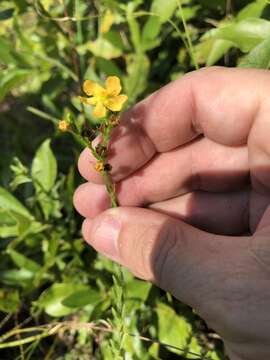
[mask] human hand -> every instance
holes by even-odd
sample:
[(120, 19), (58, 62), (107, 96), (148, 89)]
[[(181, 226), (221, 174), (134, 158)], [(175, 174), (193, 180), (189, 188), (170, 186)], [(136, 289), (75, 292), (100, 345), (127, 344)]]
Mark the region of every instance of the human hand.
[(87, 149), (80, 155), (79, 171), (89, 181), (79, 187), (74, 196), (75, 207), (86, 219), (83, 225), (83, 233), (85, 240), (98, 251), (130, 269), (136, 276), (153, 282), (193, 308), (222, 336), (228, 353), (232, 360), (266, 360), (270, 358), (270, 209), (270, 91), (270, 73), (263, 70), (211, 68), (191, 73), (159, 90), (124, 114), (122, 122), (115, 130), (111, 141), (109, 161), (113, 168), (112, 173), (113, 179), (117, 184), (118, 197), (121, 207), (109, 210), (109, 200), (100, 174), (96, 173), (92, 165), (95, 161)]

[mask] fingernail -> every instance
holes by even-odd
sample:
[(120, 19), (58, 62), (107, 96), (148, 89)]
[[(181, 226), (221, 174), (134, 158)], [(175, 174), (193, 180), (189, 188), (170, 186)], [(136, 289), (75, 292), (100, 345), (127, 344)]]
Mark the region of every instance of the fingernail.
[(107, 216), (98, 224), (96, 229), (94, 235), (95, 246), (97, 250), (106, 256), (116, 261), (120, 260), (119, 259), (118, 248), (118, 239), (120, 231), (121, 225), (120, 220), (112, 216)]

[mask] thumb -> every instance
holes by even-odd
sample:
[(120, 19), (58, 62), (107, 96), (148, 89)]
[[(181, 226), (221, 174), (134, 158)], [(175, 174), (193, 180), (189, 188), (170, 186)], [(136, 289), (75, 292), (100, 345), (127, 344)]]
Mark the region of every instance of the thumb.
[(223, 257), (222, 248), (225, 236), (218, 236), (206, 233), (178, 220), (148, 209), (125, 207), (107, 210), (93, 219), (86, 219), (83, 225), (83, 233), (85, 240), (99, 252), (130, 269), (136, 276), (153, 282), (165, 290), (169, 291), (176, 297), (196, 308), (201, 302), (201, 298), (208, 292), (210, 284), (215, 282), (213, 278), (220, 267), (220, 261)]

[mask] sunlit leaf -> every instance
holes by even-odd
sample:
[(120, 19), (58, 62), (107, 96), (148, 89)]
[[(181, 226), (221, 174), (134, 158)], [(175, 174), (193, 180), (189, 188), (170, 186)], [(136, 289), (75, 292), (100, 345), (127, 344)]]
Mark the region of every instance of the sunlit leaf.
[(0, 272), (0, 278), (1, 280), (4, 284), (13, 286), (14, 285), (22, 287), (27, 286), (31, 284), (34, 276), (33, 272), (23, 269), (10, 269), (8, 270), (4, 270)]
[(0, 101), (4, 99), (4, 98), (12, 89), (16, 88), (20, 85), (31, 75), (31, 71), (27, 70), (19, 69), (12, 69), (5, 73), (1, 79), (0, 80)]
[(225, 26), (208, 32), (209, 33), (203, 37), (206, 38), (210, 38), (221, 39), (233, 42), (236, 47), (240, 48), (244, 52), (248, 52), (262, 41), (270, 36), (270, 21), (263, 19), (253, 18), (249, 18), (238, 22), (235, 22), (230, 25)]
[(57, 165), (55, 157), (50, 147), (51, 140), (47, 139), (41, 145), (37, 151), (32, 165), (32, 176), (36, 182), (35, 184), (38, 189), (42, 189), (46, 191), (50, 191), (53, 187), (55, 183), (57, 172)]
[(8, 249), (8, 253), (13, 261), (15, 265), (17, 265), (19, 268), (24, 269), (30, 272), (36, 273), (37, 272), (41, 269), (40, 265), (31, 259), (26, 257), (26, 256), (18, 252), (13, 249)]
[(133, 280), (127, 284), (126, 289), (126, 294), (127, 298), (133, 299), (135, 300), (139, 300), (143, 302), (146, 301), (147, 298), (151, 287), (151, 284), (145, 281), (142, 281), (135, 279)]
[(91, 42), (88, 42), (87, 47), (95, 56), (101, 57), (109, 60), (121, 56), (122, 52), (122, 50), (118, 47), (117, 47), (111, 42), (105, 38), (101, 37), (96, 40)]
[(161, 0), (154, 0), (152, 3), (150, 11), (156, 15), (158, 15), (159, 16), (162, 23), (166, 21), (171, 18), (175, 11), (178, 5), (178, 1), (176, 0), (165, 0), (167, 1)]
[(84, 289), (86, 290), (81, 290), (76, 292), (65, 298), (62, 302), (63, 305), (72, 308), (79, 308), (88, 305), (94, 305), (101, 301), (102, 299), (99, 292), (92, 289)]
[(201, 350), (202, 350), (193, 334), (192, 328), (190, 324), (184, 317), (177, 314), (175, 312), (172, 308), (160, 302), (157, 307), (158, 322), (159, 336), (160, 341), (165, 343), (177, 347), (175, 348), (171, 347), (170, 351), (180, 354), (184, 355), (188, 358), (192, 358), (192, 354), (189, 354), (190, 351), (200, 356)]
[(267, 0), (258, 0), (252, 2), (247, 5), (242, 9), (241, 9), (237, 15), (237, 20), (243, 20), (247, 18), (254, 17), (260, 17), (264, 9), (267, 5)]
[(40, 297), (37, 302), (37, 306), (41, 309), (43, 309), (47, 314), (51, 316), (56, 317), (67, 315), (75, 311), (76, 311), (76, 307), (69, 307), (64, 305), (64, 300), (71, 296), (76, 294), (79, 292), (84, 291), (88, 289), (88, 287), (84, 285), (71, 283), (56, 283), (42, 293)]
[(0, 187), (0, 210), (8, 212), (16, 213), (30, 220), (34, 219), (33, 218), (29, 211), (10, 193), (6, 190), (4, 188)]
[(269, 67), (270, 57), (270, 39), (266, 39), (257, 46), (247, 55), (245, 57), (241, 62), (239, 65), (240, 66), (238, 67), (267, 69)]
[(128, 64), (127, 63), (128, 76), (124, 79), (125, 91), (129, 98), (129, 103), (133, 103), (138, 97), (145, 89), (147, 85), (147, 80), (149, 72), (150, 66), (149, 60), (147, 56), (138, 54), (140, 55), (131, 56), (127, 58)]

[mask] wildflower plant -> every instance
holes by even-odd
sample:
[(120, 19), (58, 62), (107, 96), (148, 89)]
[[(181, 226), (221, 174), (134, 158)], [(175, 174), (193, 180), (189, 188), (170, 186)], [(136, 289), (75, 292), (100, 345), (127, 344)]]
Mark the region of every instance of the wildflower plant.
[[(127, 95), (121, 94), (122, 88), (120, 80), (117, 76), (108, 76), (105, 82), (105, 88), (93, 81), (89, 80), (84, 81), (83, 86), (83, 91), (89, 97), (79, 97), (82, 104), (94, 107), (93, 113), (93, 117), (100, 121), (100, 125), (96, 132), (91, 129), (87, 123), (85, 123), (82, 132), (71, 117), (67, 120), (61, 120), (58, 125), (59, 130), (64, 132), (68, 131), (79, 137), (91, 151), (93, 155), (96, 159), (95, 170), (102, 174), (108, 194), (111, 200), (111, 207), (117, 207), (117, 196), (115, 190), (115, 186), (112, 182), (110, 174), (112, 167), (108, 162), (108, 149), (111, 132), (120, 122), (120, 113), (124, 105), (128, 99)], [(100, 143), (95, 147), (92, 146), (93, 135), (100, 135)]]
[[(83, 243), (81, 237), (81, 223), (72, 206), (72, 195), (80, 181), (74, 172), (75, 155), (84, 145), (91, 150), (96, 160), (95, 169), (102, 174), (113, 206), (117, 206), (117, 198), (111, 176), (108, 149), (112, 131), (118, 124), (127, 99), (121, 92), (121, 79), (130, 104), (134, 104), (165, 84), (200, 66), (218, 65), (269, 68), (270, 50), (269, 30), (270, 18), (270, 1), (258, 0), (225, 1), (161, 0), (102, 0), (98, 1), (2, 0), (0, 8), (0, 175), (0, 283), (0, 359), (61, 358), (114, 360), (124, 356), (128, 359), (167, 359), (184, 354), (186, 358), (205, 359), (220, 360), (225, 358), (222, 343), (212, 331), (208, 331), (192, 311), (149, 283), (137, 280), (127, 271), (89, 250)], [(68, 136), (58, 137), (60, 131), (73, 134), (75, 141)], [(98, 135), (101, 142), (93, 148), (92, 141)], [(82, 79), (100, 79), (105, 79), (104, 84)], [(82, 84), (82, 93), (78, 94), (78, 84)]]
[[(121, 94), (122, 88), (120, 80), (117, 76), (108, 76), (105, 82), (105, 88), (97, 83), (90, 80), (83, 81), (83, 91), (89, 97), (84, 97), (80, 96), (81, 103), (85, 105), (89, 105), (94, 107), (93, 113), (93, 117), (101, 121), (96, 131), (90, 128), (86, 121), (82, 129), (79, 128), (73, 118), (70, 115), (67, 120), (61, 120), (58, 125), (59, 130), (63, 132), (69, 131), (79, 138), (91, 151), (96, 160), (94, 167), (96, 171), (102, 174), (108, 195), (111, 201), (111, 207), (117, 207), (118, 203), (115, 189), (115, 185), (112, 181), (110, 174), (112, 167), (108, 161), (108, 151), (111, 132), (120, 122), (120, 113), (125, 103), (128, 99), (127, 95)], [(110, 348), (114, 359), (119, 360), (124, 358), (124, 343), (126, 335), (125, 322), (125, 302), (124, 277), (121, 268), (116, 265), (116, 274), (113, 278), (113, 283), (114, 303), (112, 307), (112, 319), (110, 323), (116, 330), (110, 342)], [(93, 137), (100, 135), (100, 141), (95, 148), (92, 144)]]

